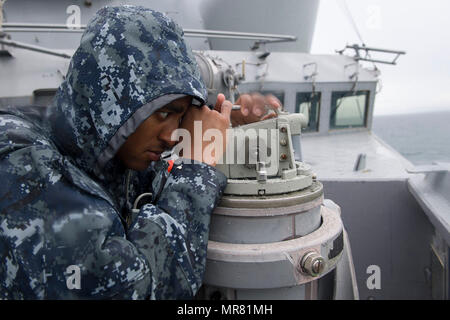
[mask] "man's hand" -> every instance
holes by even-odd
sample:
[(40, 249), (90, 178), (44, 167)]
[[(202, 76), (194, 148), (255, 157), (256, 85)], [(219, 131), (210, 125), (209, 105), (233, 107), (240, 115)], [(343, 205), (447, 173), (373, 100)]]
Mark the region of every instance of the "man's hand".
[[(198, 161), (204, 162), (214, 167), (218, 161), (223, 155), (226, 149), (227, 141), (227, 135), (226, 131), (230, 126), (230, 115), (232, 107), (232, 102), (225, 100), (224, 94), (219, 94), (217, 100), (214, 110), (210, 109), (205, 105), (200, 108), (192, 105), (187, 111), (181, 123), (180, 128), (188, 130), (191, 136), (191, 156), (183, 154), (183, 157)], [(221, 141), (215, 141), (216, 137), (215, 135), (211, 138), (207, 137), (204, 139), (208, 134), (207, 130), (216, 129), (215, 133), (220, 136)], [(200, 121), (202, 130), (201, 133), (201, 137), (198, 136), (200, 132), (196, 132), (195, 127), (195, 121)], [(195, 146), (196, 142), (200, 148)], [(214, 131), (209, 132), (214, 134)]]
[(233, 126), (243, 125), (272, 118), (277, 116), (276, 109), (281, 110), (281, 104), (279, 100), (274, 96), (270, 94), (264, 96), (258, 93), (254, 93), (250, 94), (244, 94), (240, 96), (236, 103), (237, 105), (241, 105), (241, 110), (233, 110), (231, 113), (231, 122)]

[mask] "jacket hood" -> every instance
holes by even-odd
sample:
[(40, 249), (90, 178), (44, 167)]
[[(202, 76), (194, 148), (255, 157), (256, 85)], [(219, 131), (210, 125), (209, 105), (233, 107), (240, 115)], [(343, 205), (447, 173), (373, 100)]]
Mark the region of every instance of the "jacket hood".
[(205, 103), (207, 93), (191, 50), (184, 41), (182, 29), (164, 14), (143, 7), (133, 6), (122, 6), (120, 7), (106, 7), (100, 10), (89, 24), (72, 59), (65, 79), (57, 91), (55, 98), (47, 116), (51, 130), (52, 138), (63, 154), (71, 157), (78, 167), (99, 178), (120, 147), (142, 122), (158, 109), (173, 100), (186, 95), (194, 97), (194, 101)]

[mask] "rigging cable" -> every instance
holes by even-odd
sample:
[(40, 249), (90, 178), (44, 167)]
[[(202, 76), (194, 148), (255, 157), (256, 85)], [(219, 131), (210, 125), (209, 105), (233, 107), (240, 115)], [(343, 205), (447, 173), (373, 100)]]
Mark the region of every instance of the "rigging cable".
[[(340, 2), (339, 0), (340, 7), (343, 12), (347, 17), (362, 45), (364, 47), (366, 46), (361, 34), (349, 8), (346, 0), (341, 0)], [(380, 93), (382, 89), (381, 77), (380, 79), (378, 76), (377, 88), (380, 87), (378, 88), (380, 89), (376, 90), (376, 94)], [(380, 71), (375, 62), (372, 62), (373, 67), (375, 72), (376, 72)], [(371, 59), (373, 58), (371, 56), (368, 50), (365, 51), (366, 56), (364, 57)], [(354, 87), (353, 90), (355, 89)]]
[(342, 0), (339, 2), (341, 5), (341, 9), (343, 10), (344, 14), (346, 14), (354, 30), (363, 46), (365, 46), (365, 44), (360, 33), (358, 28), (348, 7), (346, 0)]
[[(346, 0), (341, 0), (339, 2), (341, 9), (345, 15), (346, 15), (356, 34), (364, 48), (366, 45), (359, 30), (357, 25), (349, 8), (347, 4)], [(366, 55), (367, 58), (371, 59), (371, 57), (369, 51), (365, 51)], [(374, 62), (372, 62), (374, 69), (375, 70), (379, 70), (377, 66)]]

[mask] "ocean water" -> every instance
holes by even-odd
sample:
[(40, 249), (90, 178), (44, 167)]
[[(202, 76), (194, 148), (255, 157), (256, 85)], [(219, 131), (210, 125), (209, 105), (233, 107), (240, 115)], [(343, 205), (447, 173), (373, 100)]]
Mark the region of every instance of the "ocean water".
[(414, 164), (418, 165), (425, 164), (430, 164), (434, 161), (446, 162), (450, 162), (450, 111), (437, 112), (410, 114), (392, 115), (374, 116), (372, 131)]

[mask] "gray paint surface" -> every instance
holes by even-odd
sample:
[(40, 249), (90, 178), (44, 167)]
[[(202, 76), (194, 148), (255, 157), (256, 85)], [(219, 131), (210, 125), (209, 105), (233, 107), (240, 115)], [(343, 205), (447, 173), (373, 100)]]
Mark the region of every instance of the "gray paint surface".
[[(91, 1), (91, 5), (86, 5), (84, 0), (46, 0), (43, 6), (43, 1), (25, 0), (8, 0), (4, 6), (4, 22), (13, 23), (35, 23), (58, 24), (65, 24), (68, 18), (72, 15), (72, 11), (67, 12), (68, 7), (72, 5), (77, 5), (80, 9), (80, 23), (84, 25), (88, 23), (95, 13), (101, 8), (107, 5), (114, 6), (127, 4), (140, 5), (159, 11), (164, 12), (185, 28), (203, 29), (203, 20), (200, 14), (201, 0), (167, 0), (163, 1), (147, 0), (128, 0), (124, 1), (114, 0), (101, 0)], [(28, 32), (26, 33), (14, 33), (13, 39), (33, 44), (38, 44), (50, 48), (75, 49), (78, 45), (81, 37), (81, 33), (68, 33)], [(189, 39), (190, 45), (199, 49), (209, 49), (209, 44), (203, 39)]]
[[(229, 0), (227, 1), (203, 1), (202, 14), (207, 29), (216, 30), (239, 31), (276, 34), (287, 35), (293, 35), (297, 37), (298, 41), (294, 43), (270, 44), (266, 46), (269, 51), (285, 51), (310, 52), (311, 43), (317, 15), (319, 1), (303, 0), (280, 0), (276, 1), (266, 0)], [(210, 39), (211, 49), (218, 50), (247, 50), (253, 45), (253, 41), (243, 41)]]
[[(425, 278), (425, 268), (429, 266), (429, 246), (433, 233), (433, 227), (415, 200), (409, 192), (405, 180), (389, 181), (358, 181), (326, 180), (322, 179), (326, 192), (326, 197), (340, 204), (342, 212), (342, 218), (350, 239), (358, 284), (359, 293), (362, 300), (372, 297), (379, 299), (431, 299), (431, 292)], [(369, 265), (378, 265), (381, 270), (381, 289), (369, 290), (366, 283), (369, 276), (366, 272)]]
[(408, 183), (408, 187), (429, 218), (432, 223), (443, 238), (448, 246), (450, 246), (450, 174), (447, 170), (446, 171), (438, 172), (427, 173), (426, 175), (420, 174), (409, 179)]
[[(96, 0), (87, 5), (81, 0), (46, 0), (43, 6), (42, 1), (24, 0), (10, 0), (4, 4), (4, 18), (5, 22), (65, 24), (72, 11), (67, 12), (67, 8), (72, 5), (79, 6), (81, 14), (81, 24), (87, 24), (94, 14), (103, 6), (112, 6), (128, 4), (141, 5), (159, 11), (164, 12), (185, 28), (278, 34), (295, 35), (299, 39), (294, 43), (269, 45), (270, 49), (309, 52), (317, 15), (319, 1), (301, 0), (284, 0), (280, 1), (262, 0), (231, 1), (209, 0), (167, 0), (163, 1), (151, 0)], [(55, 33), (36, 32), (30, 33), (15, 34), (13, 39), (30, 43), (39, 44), (49, 48), (60, 48), (73, 49), (78, 45), (81, 34), (77, 33)], [(202, 50), (211, 49), (210, 45), (217, 49), (230, 50), (247, 50), (255, 41), (218, 40), (214, 39), (209, 41), (205, 38), (191, 38), (187, 40), (193, 48)], [(275, 18), (282, 15), (283, 19)], [(268, 25), (267, 21), (274, 21)]]
[[(420, 179), (422, 175), (411, 174), (406, 170), (413, 168), (412, 164), (368, 130), (357, 133), (345, 131), (341, 134), (317, 135), (304, 136), (302, 142), (306, 162), (312, 164), (313, 170), (324, 185), (324, 196), (336, 202), (341, 208), (342, 218), (350, 240), (360, 296), (361, 299), (431, 299), (431, 288), (426, 276), (426, 268), (430, 268), (430, 246), (435, 229), (429, 218), (410, 191), (408, 179)], [(381, 289), (368, 289), (367, 282), (369, 275), (366, 269), (372, 265), (379, 266), (381, 271)], [(359, 153), (366, 154), (367, 162), (366, 169), (358, 172), (353, 171), (353, 167)], [(438, 188), (442, 193), (446, 189)], [(437, 195), (437, 191), (431, 194)]]

